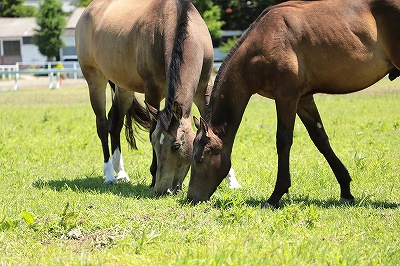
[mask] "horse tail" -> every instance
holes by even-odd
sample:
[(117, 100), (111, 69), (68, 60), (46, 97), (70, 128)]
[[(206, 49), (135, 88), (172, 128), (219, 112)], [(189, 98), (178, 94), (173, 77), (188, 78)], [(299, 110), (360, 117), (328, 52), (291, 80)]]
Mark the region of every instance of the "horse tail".
[(170, 126), (173, 114), (173, 107), (175, 98), (176, 90), (177, 85), (181, 85), (180, 72), (180, 67), (183, 62), (184, 42), (187, 36), (188, 32), (187, 30), (189, 21), (188, 12), (190, 9), (192, 4), (190, 0), (184, 0), (182, 1), (177, 1), (177, 5), (178, 13), (173, 46), (171, 54), (171, 58), (168, 71), (167, 72), (167, 91), (165, 103), (165, 108), (160, 112), (159, 121), (164, 128), (168, 130)]
[[(125, 132), (125, 136), (128, 143), (132, 149), (137, 149), (135, 137), (134, 133), (137, 132), (137, 128), (148, 131), (150, 130), (150, 117), (148, 112), (147, 109), (142, 106), (134, 95), (133, 102), (126, 115)], [(134, 120), (136, 126), (134, 128), (133, 126), (133, 122)]]
[[(139, 103), (137, 99), (134, 94), (134, 97), (131, 106), (125, 116), (125, 136), (127, 141), (129, 145), (132, 149), (137, 149), (136, 141), (135, 136), (135, 131), (136, 133), (138, 128), (145, 130), (150, 130), (150, 118), (148, 113), (146, 109)], [(113, 122), (118, 120), (120, 116), (120, 110), (118, 96), (118, 88), (113, 82), (109, 81), (110, 86), (112, 90), (112, 106), (108, 116), (110, 123), (111, 127)], [(134, 124), (135, 121), (135, 127), (133, 126)]]

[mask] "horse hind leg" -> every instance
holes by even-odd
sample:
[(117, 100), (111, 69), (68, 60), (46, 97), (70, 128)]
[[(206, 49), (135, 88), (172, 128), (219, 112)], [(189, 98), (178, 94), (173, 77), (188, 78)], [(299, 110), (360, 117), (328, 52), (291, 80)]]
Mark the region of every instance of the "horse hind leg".
[(349, 174), (346, 168), (340, 160), (333, 151), (329, 142), (328, 137), (325, 131), (316, 105), (312, 96), (299, 100), (297, 113), (305, 126), (308, 132), (310, 137), (315, 145), (325, 158), (333, 171), (338, 182), (340, 186), (341, 191), (340, 195), (341, 201), (350, 202), (354, 200), (354, 198), (350, 191), (350, 185), (351, 179)]
[(115, 184), (116, 180), (114, 176), (114, 171), (110, 156), (110, 153), (108, 143), (108, 124), (106, 116), (106, 87), (107, 81), (106, 77), (102, 74), (100, 70), (93, 68), (83, 68), (84, 73), (88, 84), (89, 90), (90, 101), (94, 112), (96, 117), (96, 121), (97, 133), (102, 145), (103, 154), (104, 158), (104, 162), (103, 171), (106, 178), (105, 179), (104, 184)]
[(111, 82), (109, 82), (111, 86), (115, 92), (110, 111), (108, 115), (109, 127), (109, 131), (111, 139), (112, 163), (114, 170), (117, 174), (116, 180), (129, 182), (130, 179), (124, 168), (124, 166), (121, 148), (120, 139), (120, 135), (124, 122), (124, 118), (132, 102), (133, 98), (133, 92), (127, 91), (123, 89), (117, 87)]

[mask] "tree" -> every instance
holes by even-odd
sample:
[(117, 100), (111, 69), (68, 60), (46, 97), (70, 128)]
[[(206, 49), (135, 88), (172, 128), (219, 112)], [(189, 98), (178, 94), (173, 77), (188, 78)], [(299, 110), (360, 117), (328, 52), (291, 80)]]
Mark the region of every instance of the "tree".
[(221, 8), (218, 6), (213, 4), (212, 1), (208, 0), (194, 0), (193, 3), (195, 5), (199, 12), (202, 16), (210, 32), (212, 38), (214, 39), (219, 38), (220, 35), (222, 31), (221, 29), (224, 24), (225, 24), (221, 19)]
[(214, 0), (215, 4), (220, 5), (222, 12), (222, 20), (226, 22), (223, 28), (226, 30), (244, 30), (248, 28), (255, 20), (261, 13), (264, 9), (274, 4), (281, 2), (283, 1), (278, 0), (232, 0), (228, 1), (224, 0)]
[(48, 61), (53, 61), (55, 56), (59, 56), (59, 51), (63, 44), (62, 40), (60, 38), (61, 34), (62, 34), (66, 24), (65, 14), (62, 10), (62, 4), (56, 0), (44, 0), (43, 4), (41, 4), (38, 15), (36, 20), (39, 27), (39, 29), (35, 29), (36, 33), (33, 37), (33, 42), (38, 46), (40, 53), (48, 57)]
[(92, 1), (93, 0), (76, 0), (73, 2), (75, 6), (81, 7), (85, 7), (89, 5)]
[(0, 17), (30, 17), (35, 16), (35, 8), (31, 6), (23, 6), (24, 0), (1, 0), (0, 5)]

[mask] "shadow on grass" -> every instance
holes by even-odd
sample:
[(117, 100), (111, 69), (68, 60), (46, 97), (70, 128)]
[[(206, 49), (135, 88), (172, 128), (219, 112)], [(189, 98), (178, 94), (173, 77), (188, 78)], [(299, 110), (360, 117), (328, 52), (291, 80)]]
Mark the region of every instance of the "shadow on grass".
[(118, 182), (117, 185), (103, 185), (104, 178), (101, 176), (93, 177), (92, 175), (91, 177), (81, 178), (70, 180), (65, 179), (61, 180), (53, 180), (45, 181), (39, 180), (32, 183), (33, 187), (40, 189), (47, 188), (60, 192), (70, 190), (80, 193), (88, 193), (97, 194), (110, 193), (124, 197), (131, 198), (155, 198), (156, 196), (153, 190), (147, 184), (143, 184), (139, 183), (135, 185), (129, 182)]
[[(342, 202), (338, 199), (334, 198), (330, 198), (325, 200), (312, 198), (308, 196), (301, 196), (289, 197), (283, 197), (280, 203), (280, 208), (293, 204), (302, 204), (306, 206), (314, 205), (323, 208), (330, 209), (328, 208), (347, 207), (360, 207), (364, 208), (366, 207), (376, 209), (396, 209), (400, 207), (400, 203), (383, 201), (377, 201), (371, 200), (371, 196), (367, 196), (363, 198), (356, 198), (354, 202), (350, 203), (346, 202)], [(245, 204), (252, 207), (262, 206), (266, 203), (266, 199), (258, 199), (252, 198), (245, 201)]]

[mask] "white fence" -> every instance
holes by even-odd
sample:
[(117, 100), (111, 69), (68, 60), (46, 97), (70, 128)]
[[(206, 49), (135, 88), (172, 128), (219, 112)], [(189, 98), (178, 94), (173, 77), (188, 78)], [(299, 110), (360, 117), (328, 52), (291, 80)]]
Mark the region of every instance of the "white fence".
[[(14, 79), (15, 81), (14, 85), (13, 90), (17, 90), (19, 85), (19, 79), (21, 74), (44, 75), (49, 77), (49, 89), (59, 89), (61, 82), (61, 74), (64, 73), (67, 75), (71, 75), (75, 79), (82, 76), (82, 73), (80, 68), (78, 62), (51, 62), (41, 63), (19, 62), (14, 65), (0, 65), (0, 75), (2, 80), (9, 79), (9, 80)], [(55, 88), (53, 84), (53, 79), (54, 75), (56, 78), (56, 83)], [(60, 66), (63, 65), (62, 68), (56, 66)], [(64, 66), (67, 66), (66, 69)]]

